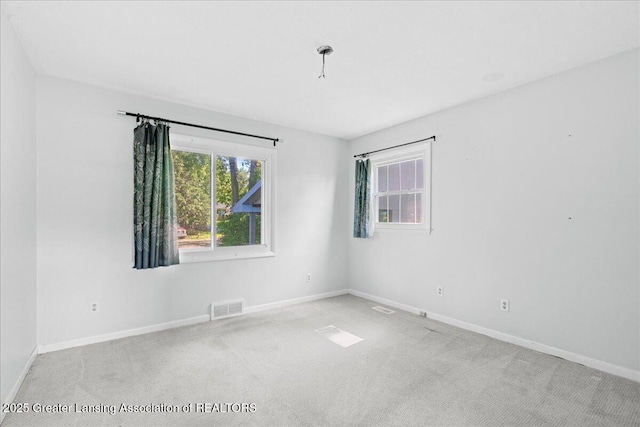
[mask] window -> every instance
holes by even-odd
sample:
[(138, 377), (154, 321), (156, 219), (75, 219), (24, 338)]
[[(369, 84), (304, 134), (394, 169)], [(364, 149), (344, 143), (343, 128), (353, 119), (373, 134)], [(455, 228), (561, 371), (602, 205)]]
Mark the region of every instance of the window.
[(430, 229), (430, 143), (381, 153), (371, 157), (373, 176), (373, 199), (371, 205), (371, 217), (375, 223), (375, 228)]
[(270, 256), (274, 255), (272, 234), (273, 208), (273, 170), (275, 166), (275, 150), (271, 148), (237, 144), (172, 134), (172, 154), (174, 165), (179, 245), (181, 260), (189, 262)]

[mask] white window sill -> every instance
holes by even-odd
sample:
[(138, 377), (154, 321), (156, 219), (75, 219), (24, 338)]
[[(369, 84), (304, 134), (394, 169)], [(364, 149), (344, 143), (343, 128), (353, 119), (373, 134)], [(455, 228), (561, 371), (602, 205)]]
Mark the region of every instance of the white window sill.
[(192, 251), (188, 252), (180, 252), (180, 263), (185, 264), (203, 262), (223, 261), (244, 259), (263, 258), (274, 257), (277, 255), (272, 251), (226, 251), (222, 252), (202, 251)]
[(424, 224), (392, 224), (394, 225), (386, 224), (381, 224), (377, 223), (379, 224), (375, 224), (374, 229), (375, 231), (382, 230), (400, 230), (423, 231), (428, 232), (430, 231), (428, 226)]

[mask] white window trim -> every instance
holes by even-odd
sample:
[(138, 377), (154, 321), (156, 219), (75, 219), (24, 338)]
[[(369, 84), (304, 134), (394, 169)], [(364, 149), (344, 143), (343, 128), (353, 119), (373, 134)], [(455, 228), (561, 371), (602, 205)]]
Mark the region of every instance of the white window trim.
[[(215, 190), (215, 155), (240, 157), (263, 161), (262, 179), (263, 183), (262, 191), (263, 207), (261, 214), (261, 245), (218, 247), (213, 244), (211, 249), (180, 249), (180, 263), (187, 263), (273, 257), (276, 255), (275, 250), (275, 182), (276, 152), (275, 148), (228, 142), (171, 133), (171, 149), (188, 151), (212, 155), (212, 190)], [(212, 196), (212, 240), (216, 232), (215, 222), (216, 200)]]
[[(431, 171), (432, 167), (431, 160), (431, 141), (408, 146), (368, 155), (371, 162), (370, 191), (370, 229), (372, 235), (374, 230), (411, 230), (431, 232)], [(423, 222), (418, 224), (394, 223), (381, 223), (377, 222), (376, 201), (375, 197), (377, 182), (377, 168), (385, 165), (399, 162), (405, 160), (419, 158), (420, 156), (423, 160), (423, 170), (422, 211)]]

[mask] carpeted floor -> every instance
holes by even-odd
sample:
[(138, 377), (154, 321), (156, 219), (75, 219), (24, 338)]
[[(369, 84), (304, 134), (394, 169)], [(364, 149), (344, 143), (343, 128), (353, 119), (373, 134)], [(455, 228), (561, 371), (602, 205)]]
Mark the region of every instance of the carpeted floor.
[[(371, 309), (378, 304), (349, 295), (274, 310), (40, 355), (36, 359), (14, 402), (27, 404), (29, 413), (8, 413), (2, 426), (106, 426), (251, 425), (274, 426), (341, 425), (479, 425), (488, 426), (505, 425), (640, 426), (640, 384), (583, 366), (400, 311), (388, 315)], [(363, 340), (344, 348), (317, 330), (332, 325)], [(66, 404), (71, 413), (47, 412), (64, 410)]]

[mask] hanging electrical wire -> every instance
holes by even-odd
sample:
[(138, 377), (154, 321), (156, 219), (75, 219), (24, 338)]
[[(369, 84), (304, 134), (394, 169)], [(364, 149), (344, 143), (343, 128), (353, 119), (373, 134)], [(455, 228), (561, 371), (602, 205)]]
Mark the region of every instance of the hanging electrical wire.
[(325, 56), (330, 54), (334, 51), (333, 50), (330, 46), (320, 46), (317, 50), (320, 55), (321, 53), (322, 57), (322, 71), (318, 78), (326, 78), (325, 75), (324, 71), (325, 67)]

